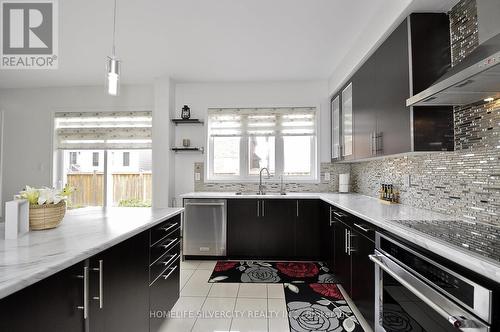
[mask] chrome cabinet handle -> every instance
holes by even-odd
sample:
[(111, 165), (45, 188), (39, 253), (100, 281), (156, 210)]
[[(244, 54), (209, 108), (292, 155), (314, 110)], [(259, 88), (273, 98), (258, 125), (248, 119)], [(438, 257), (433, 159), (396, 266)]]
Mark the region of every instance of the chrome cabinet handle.
[(170, 247), (176, 242), (178, 241), (178, 238), (176, 238), (172, 240), (167, 244), (161, 244), (160, 246), (164, 248), (164, 249), (168, 249)]
[(88, 304), (89, 296), (89, 270), (88, 266), (84, 266), (84, 271), (83, 275), (76, 276), (79, 278), (83, 279), (83, 288), (84, 286), (83, 293), (83, 297), (84, 297), (82, 306), (78, 306), (77, 309), (82, 310), (83, 310), (83, 316), (85, 320), (88, 318), (88, 312), (89, 302)]
[(170, 265), (172, 261), (173, 262), (178, 256), (178, 254), (173, 254), (175, 255), (170, 255), (170, 259), (168, 261), (160, 262), (160, 264), (162, 264), (166, 266)]
[(170, 271), (167, 275), (162, 275), (162, 276), (166, 281), (169, 278), (172, 273), (176, 270), (177, 266), (173, 266), (175, 267), (170, 268), (169, 267)]
[(262, 204), (262, 217), (266, 216), (265, 215), (265, 202), (263, 199)]
[(356, 223), (354, 223), (354, 227), (355, 226), (365, 232), (369, 232), (370, 230), (369, 228), (363, 227), (363, 226)]
[(344, 249), (345, 253), (348, 253), (348, 231), (347, 229), (343, 229), (345, 230), (345, 244)]
[(296, 204), (296, 217), (299, 217), (299, 202), (297, 199)]
[(260, 202), (261, 201), (257, 200), (257, 217), (260, 217)]
[(348, 237), (347, 254), (350, 256), (352, 252), (356, 252), (356, 249), (353, 249), (351, 239), (353, 238), (351, 237), (357, 236), (350, 233), (352, 232), (349, 229), (348, 233)]
[(168, 232), (168, 231), (178, 225), (175, 223), (174, 224), (170, 224), (170, 226), (162, 228), (159, 228), (162, 230), (166, 232)]
[(331, 226), (335, 223), (339, 221), (335, 219), (332, 215), (333, 210), (330, 206), (330, 211), (329, 226)]
[(99, 296), (97, 296), (93, 297), (93, 300), (99, 300), (99, 308), (102, 309), (103, 307), (103, 260), (99, 260), (99, 267), (97, 268), (92, 268), (92, 272), (93, 271), (99, 272)]
[(342, 213), (334, 211), (331, 212), (336, 216), (340, 218), (345, 217), (346, 215)]

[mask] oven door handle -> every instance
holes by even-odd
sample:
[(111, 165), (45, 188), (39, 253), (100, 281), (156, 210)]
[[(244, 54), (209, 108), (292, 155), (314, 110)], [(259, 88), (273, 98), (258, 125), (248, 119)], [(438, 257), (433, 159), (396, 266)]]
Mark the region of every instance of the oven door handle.
[(467, 312), (461, 309), (448, 299), (414, 276), (387, 257), (381, 254), (377, 253), (373, 255), (368, 256), (376, 265), (387, 273), (403, 286), (428, 305), (440, 315), (448, 321), (451, 325), (460, 330), (464, 329), (468, 332), (489, 332), (490, 328)]

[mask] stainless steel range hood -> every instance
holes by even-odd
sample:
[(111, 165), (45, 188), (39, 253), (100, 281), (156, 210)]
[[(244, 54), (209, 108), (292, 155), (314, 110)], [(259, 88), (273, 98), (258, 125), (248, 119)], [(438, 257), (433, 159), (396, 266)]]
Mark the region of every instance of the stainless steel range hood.
[(461, 62), (452, 68), (429, 88), (409, 98), (406, 102), (406, 106), (458, 106), (470, 104), (489, 98), (500, 98), (500, 0), (477, 0), (478, 26), (480, 45)]

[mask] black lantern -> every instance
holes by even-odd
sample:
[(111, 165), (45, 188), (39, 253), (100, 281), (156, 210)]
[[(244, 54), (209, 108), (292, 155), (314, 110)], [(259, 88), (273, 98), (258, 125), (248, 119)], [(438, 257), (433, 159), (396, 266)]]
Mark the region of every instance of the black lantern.
[(189, 119), (191, 115), (190, 114), (190, 107), (189, 109), (188, 105), (184, 105), (182, 109), (181, 116), (181, 118), (187, 120), (185, 119)]

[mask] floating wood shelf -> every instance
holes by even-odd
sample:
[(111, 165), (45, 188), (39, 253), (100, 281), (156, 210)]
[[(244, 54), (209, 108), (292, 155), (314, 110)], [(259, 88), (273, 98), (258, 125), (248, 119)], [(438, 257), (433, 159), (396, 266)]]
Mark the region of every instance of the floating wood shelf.
[(204, 153), (204, 148), (202, 147), (172, 147), (171, 150), (177, 153), (178, 152), (199, 152)]
[(199, 124), (203, 125), (204, 123), (202, 120), (198, 119), (171, 119), (171, 120), (176, 126), (180, 124)]

